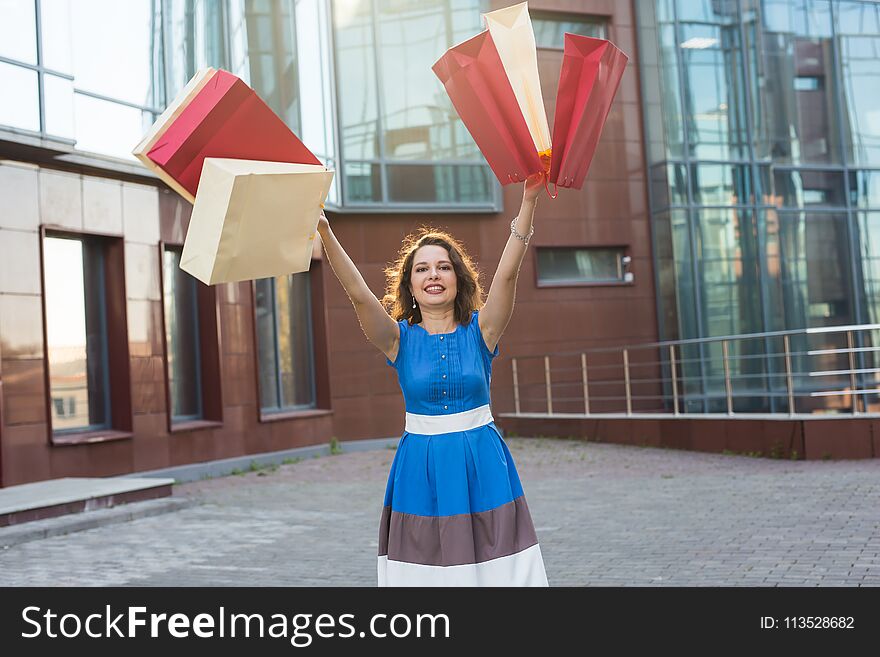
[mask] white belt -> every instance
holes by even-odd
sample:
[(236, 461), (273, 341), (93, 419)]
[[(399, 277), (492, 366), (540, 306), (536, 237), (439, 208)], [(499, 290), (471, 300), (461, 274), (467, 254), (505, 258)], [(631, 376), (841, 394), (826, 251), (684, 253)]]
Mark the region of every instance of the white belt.
[(425, 415), (406, 413), (406, 423), (405, 430), (410, 433), (430, 435), (464, 431), (480, 427), (494, 421), (489, 404), (464, 412), (442, 415)]

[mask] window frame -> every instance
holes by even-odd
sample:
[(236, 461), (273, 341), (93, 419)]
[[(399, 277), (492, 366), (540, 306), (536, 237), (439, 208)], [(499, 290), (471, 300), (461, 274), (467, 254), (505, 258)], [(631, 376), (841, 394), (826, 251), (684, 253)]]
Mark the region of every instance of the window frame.
[[(570, 11), (549, 9), (529, 9), (530, 21), (541, 20), (551, 22), (574, 22), (588, 24), (596, 24), (602, 26), (603, 36), (590, 38), (599, 38), (607, 40), (613, 17), (609, 15), (571, 12)], [(554, 52), (562, 52), (564, 47), (544, 46), (538, 44), (536, 39), (536, 49)]]
[[(124, 262), (124, 238), (117, 234), (75, 229), (68, 227), (42, 223), (39, 228), (40, 280), (42, 314), (44, 385), (47, 433), (51, 445), (56, 446), (106, 442), (134, 437), (127, 316), (127, 297), (125, 289)], [(52, 425), (52, 404), (46, 295), (46, 266), (45, 241), (47, 237), (57, 237), (80, 240), (95, 237), (102, 241), (103, 257), (104, 295), (103, 299), (107, 357), (106, 367), (109, 425), (101, 428), (91, 427), (56, 432)]]
[(158, 247), (160, 282), (160, 310), (162, 321), (162, 352), (165, 392), (167, 429), (170, 434), (222, 427), (224, 425), (222, 388), (219, 308), (215, 286), (206, 286), (196, 279), (196, 314), (198, 318), (198, 338), (199, 344), (198, 365), (199, 391), (202, 413), (200, 418), (175, 420), (172, 414), (171, 389), (165, 306), (165, 290), (164, 253), (167, 248), (182, 248), (183, 244), (177, 241), (159, 240)]
[(620, 262), (621, 268), (624, 278), (618, 280), (571, 282), (553, 282), (541, 281), (538, 256), (538, 250), (566, 250), (570, 251), (587, 250), (620, 250), (622, 258), (631, 257), (630, 246), (616, 243), (614, 244), (581, 244), (577, 245), (565, 244), (543, 244), (535, 247), (533, 258), (535, 287), (540, 289), (555, 288), (600, 287), (612, 287), (631, 286), (635, 285), (634, 275), (630, 280), (626, 280), (626, 274), (631, 272), (626, 272), (626, 263)]

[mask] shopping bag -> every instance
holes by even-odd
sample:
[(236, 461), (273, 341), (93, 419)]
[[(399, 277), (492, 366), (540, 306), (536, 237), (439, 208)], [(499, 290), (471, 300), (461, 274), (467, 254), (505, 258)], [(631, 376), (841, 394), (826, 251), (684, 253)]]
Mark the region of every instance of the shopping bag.
[(528, 10), (528, 2), (522, 3), (487, 13), (483, 15), (487, 28), (498, 51), (503, 67), (534, 142), (535, 148), (539, 155), (550, 155), (551, 137), (538, 72), (536, 42)]
[(249, 86), (232, 74), (218, 69), (164, 129), (147, 152), (146, 157), (184, 190), (184, 197), (194, 203), (204, 160), (208, 157), (243, 159), (321, 165), (319, 161)]
[(181, 268), (208, 285), (284, 275), (308, 270), (312, 258), (318, 220), (334, 174), (321, 165), (218, 158), (205, 158), (198, 190), (181, 258)]
[(494, 173), (502, 185), (525, 180), (529, 175), (545, 171), (531, 134), (490, 32), (485, 31), (451, 48), (431, 67), (443, 85), (455, 109)]
[(191, 195), (172, 177), (150, 159), (147, 155), (166, 130), (179, 116), (191, 101), (217, 72), (211, 67), (199, 70), (158, 118), (139, 144), (135, 148), (132, 152), (138, 160), (154, 173), (170, 187), (193, 203)]
[(564, 37), (563, 63), (560, 74), (553, 131), (553, 145), (549, 181), (561, 187), (581, 189), (599, 140), (603, 128), (628, 60), (627, 56), (609, 41), (566, 33)]

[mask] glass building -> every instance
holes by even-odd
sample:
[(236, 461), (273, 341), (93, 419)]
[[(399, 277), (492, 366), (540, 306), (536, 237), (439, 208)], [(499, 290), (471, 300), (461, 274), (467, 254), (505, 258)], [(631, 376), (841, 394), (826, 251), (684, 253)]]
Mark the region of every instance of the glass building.
[[(880, 239), (880, 2), (851, 0), (637, 0), (637, 9), (660, 337), (668, 340), (879, 322), (878, 267)], [(786, 399), (771, 394), (780, 387), (781, 359), (768, 355), (780, 350), (764, 340), (737, 342), (739, 353), (730, 354), (740, 394), (753, 389), (754, 397), (738, 400), (741, 410), (785, 410)], [(721, 410), (724, 376), (717, 342), (711, 348), (695, 346), (683, 349), (689, 410)], [(804, 338), (792, 346), (795, 360), (824, 345)], [(860, 355), (863, 367), (873, 368), (872, 351)]]

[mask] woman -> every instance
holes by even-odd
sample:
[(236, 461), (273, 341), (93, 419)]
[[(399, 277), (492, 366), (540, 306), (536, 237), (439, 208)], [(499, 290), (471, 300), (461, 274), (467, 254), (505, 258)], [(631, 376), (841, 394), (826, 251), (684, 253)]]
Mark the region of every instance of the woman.
[(425, 230), (406, 239), (395, 264), (386, 270), (388, 288), (384, 300), (394, 319), (376, 298), (322, 216), (318, 228), (328, 260), (352, 302), (367, 338), (386, 355), (387, 363), (396, 369), (406, 404), (406, 427), (391, 467), (380, 525), (378, 574), (380, 586), (547, 586), (541, 551), (513, 460), (493, 421), (489, 401), (492, 359), (499, 353), (497, 345), (512, 315), (518, 273), (531, 235), (537, 197), (542, 188), (541, 174), (526, 180), (520, 214), (511, 223), (511, 230), (484, 306), (477, 272), (459, 243), (444, 232)]

